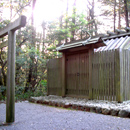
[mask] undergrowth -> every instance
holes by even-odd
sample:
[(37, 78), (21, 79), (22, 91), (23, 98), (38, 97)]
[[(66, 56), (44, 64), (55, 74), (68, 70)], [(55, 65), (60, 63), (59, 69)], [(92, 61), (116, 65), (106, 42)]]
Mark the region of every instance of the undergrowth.
[[(44, 96), (46, 93), (47, 88), (46, 87), (47, 85), (46, 84), (48, 83), (44, 82), (45, 83), (41, 85), (36, 88), (34, 89), (36, 90), (27, 89), (29, 90), (25, 92), (25, 87), (20, 86), (16, 86), (15, 89), (15, 101), (19, 101), (28, 100), (31, 96), (36, 97), (40, 96)], [(3, 100), (5, 101), (6, 99), (6, 87), (4, 86), (0, 86), (0, 101)]]

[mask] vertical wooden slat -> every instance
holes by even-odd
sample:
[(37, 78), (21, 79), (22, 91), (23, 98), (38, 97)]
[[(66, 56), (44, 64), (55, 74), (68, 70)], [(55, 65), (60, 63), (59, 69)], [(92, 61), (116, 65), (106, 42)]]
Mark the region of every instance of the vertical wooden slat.
[(66, 85), (65, 72), (65, 62), (66, 58), (65, 57), (65, 53), (63, 53), (62, 58), (62, 71), (61, 69), (62, 73), (62, 96), (64, 97), (66, 93), (65, 91), (66, 89)]
[(102, 71), (102, 84), (103, 94), (103, 98), (105, 101), (106, 97), (106, 89), (104, 84), (104, 80), (105, 76), (104, 78), (105, 74), (105, 68), (104, 70), (105, 61), (105, 57), (104, 52), (101, 53), (102, 57), (102, 69), (101, 67)]
[(99, 93), (100, 91), (99, 95), (101, 100), (103, 99), (103, 94), (102, 83), (101, 79), (102, 81), (101, 76), (102, 76), (101, 67), (102, 62), (101, 61), (101, 52), (99, 52), (99, 85), (100, 89)]
[(119, 50), (115, 50), (115, 78), (116, 92), (116, 100), (120, 102), (121, 102), (123, 97), (120, 90), (120, 71), (118, 70), (122, 69), (120, 67), (120, 59)]
[(105, 57), (104, 62), (104, 85), (106, 92), (105, 90), (105, 94), (107, 94), (108, 88), (108, 78), (107, 74), (108, 68), (107, 69), (108, 64), (107, 66), (108, 63), (107, 62), (108, 56), (106, 50), (104, 53)]
[(110, 76), (109, 78), (110, 74), (109, 76), (110, 70), (110, 63), (109, 59), (111, 54), (110, 55), (110, 50), (108, 51), (106, 51), (107, 60), (106, 61), (107, 66), (106, 67), (106, 73), (107, 77), (106, 82), (107, 80), (106, 90), (107, 100), (109, 100), (110, 90), (110, 82), (109, 84), (110, 80)]
[(92, 81), (93, 95), (93, 99), (96, 99), (96, 90), (95, 86), (96, 78), (95, 80), (96, 75), (95, 66), (96, 62), (95, 64), (95, 52), (93, 56), (92, 67)]
[[(128, 50), (128, 92), (130, 92), (130, 50)], [(128, 94), (128, 98), (130, 101), (130, 94)]]
[(49, 95), (49, 83), (50, 79), (49, 72), (50, 74), (49, 65), (49, 59), (47, 62), (47, 95)]
[(112, 71), (112, 79), (113, 93), (113, 100), (116, 100), (116, 88), (114, 80), (115, 78), (115, 64), (114, 66), (115, 62), (115, 51), (113, 49), (112, 53), (113, 51), (113, 57), (112, 64), (113, 62)]
[(100, 77), (99, 72), (100, 71), (99, 68), (100, 70), (99, 65), (99, 51), (97, 54), (97, 84), (98, 90), (97, 94), (98, 98), (96, 99), (101, 99), (99, 98), (100, 90), (99, 77)]
[(92, 86), (92, 62), (93, 58), (92, 60), (93, 56), (93, 49), (89, 49), (89, 99), (93, 99)]
[(98, 65), (97, 59), (98, 61), (97, 57), (98, 53), (97, 55), (97, 51), (94, 55), (94, 63), (93, 76), (94, 80), (93, 81), (94, 86), (93, 86), (95, 90), (95, 99), (98, 99), (98, 72), (97, 67), (98, 69), (97, 63)]
[(102, 70), (103, 72), (102, 67), (102, 56), (100, 51), (99, 53), (99, 82), (100, 90), (100, 94), (99, 95), (101, 100), (103, 100), (103, 92), (102, 79)]
[(106, 93), (106, 52), (104, 50), (102, 53), (103, 57), (102, 61), (103, 63), (102, 64), (102, 68), (103, 72), (102, 70), (103, 74), (103, 78), (102, 76), (103, 80), (103, 83), (104, 95), (103, 95), (105, 99)]
[(109, 85), (110, 87), (109, 100), (113, 101), (112, 100), (112, 57), (113, 59), (112, 55), (112, 51), (111, 49), (109, 58), (110, 64), (110, 71), (109, 69), (110, 73), (109, 71), (110, 80)]
[(115, 71), (114, 73), (114, 51), (112, 49), (111, 53), (112, 53), (111, 66), (111, 90), (112, 88), (111, 92), (112, 96), (111, 100), (113, 101), (114, 99), (114, 86), (115, 88), (114, 83), (114, 77), (115, 79), (114, 75)]
[(123, 53), (124, 51), (123, 59), (124, 57), (123, 61), (124, 59), (124, 65), (123, 70), (124, 74), (123, 79), (124, 81), (123, 86), (126, 86), (122, 88), (124, 89), (123, 90), (124, 94), (123, 95), (124, 99), (122, 100), (126, 100), (127, 96), (126, 95), (127, 88), (126, 84), (127, 80), (127, 72), (126, 61), (127, 61), (126, 57), (127, 59), (126, 54), (126, 50), (124, 48)]

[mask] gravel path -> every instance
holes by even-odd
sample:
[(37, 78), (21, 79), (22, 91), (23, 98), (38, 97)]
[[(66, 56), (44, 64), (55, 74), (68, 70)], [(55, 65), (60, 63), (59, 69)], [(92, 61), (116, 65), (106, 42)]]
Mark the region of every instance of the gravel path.
[(31, 103), (27, 102), (20, 102), (15, 104), (15, 109), (16, 107), (15, 113), (16, 111), (15, 118), (15, 123), (9, 126), (2, 126), (2, 124), (5, 120), (6, 116), (6, 105), (2, 103), (1, 105), (0, 103), (0, 130), (130, 130), (130, 119), (128, 118), (113, 117), (113, 116), (99, 114), (87, 112), (72, 110), (58, 108), (46, 106), (47, 105), (43, 105)]

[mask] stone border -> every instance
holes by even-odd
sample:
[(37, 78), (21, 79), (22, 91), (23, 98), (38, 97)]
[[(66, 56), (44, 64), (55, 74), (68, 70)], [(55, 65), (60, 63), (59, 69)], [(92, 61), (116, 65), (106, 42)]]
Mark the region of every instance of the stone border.
[(51, 106), (66, 108), (70, 108), (71, 109), (84, 111), (88, 112), (92, 112), (106, 115), (119, 116), (119, 117), (130, 118), (130, 102), (126, 103), (126, 102), (121, 104), (116, 102), (112, 102), (100, 100), (91, 100), (81, 99), (71, 98), (67, 97), (63, 98), (59, 96), (55, 96), (51, 95), (50, 96), (38, 97), (32, 97), (28, 100), (31, 102), (36, 103), (43, 104)]

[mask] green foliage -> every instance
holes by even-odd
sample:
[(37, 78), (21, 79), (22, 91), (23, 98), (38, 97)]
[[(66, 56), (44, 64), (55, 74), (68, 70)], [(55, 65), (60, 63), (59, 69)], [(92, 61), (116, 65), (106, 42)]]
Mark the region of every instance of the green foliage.
[[(68, 39), (72, 38), (72, 31), (75, 31), (75, 35), (76, 39), (75, 40), (81, 39), (80, 35), (81, 31), (85, 29), (86, 30), (88, 30), (88, 25), (90, 24), (92, 23), (90, 23), (86, 20), (86, 16), (83, 13), (79, 14), (72, 14), (72, 16), (67, 17), (63, 17), (62, 22), (61, 24), (59, 21), (49, 22), (48, 24), (48, 28), (47, 39), (50, 39), (47, 42), (51, 44), (52, 42), (53, 44), (53, 46), (49, 47), (48, 50), (52, 50), (50, 51), (55, 50), (51, 48), (55, 47), (56, 43), (57, 45), (59, 40), (60, 41), (65, 42), (63, 41), (67, 38)], [(75, 18), (75, 23), (73, 23), (73, 18)], [(62, 24), (62, 26), (60, 26), (58, 25)]]
[(5, 100), (6, 92), (6, 87), (2, 85), (0, 87), (0, 100)]
[(0, 28), (2, 28), (9, 24), (10, 22), (10, 20), (6, 20), (0, 19)]
[(42, 80), (41, 79), (40, 84), (42, 87), (42, 91), (46, 92), (47, 90), (47, 80)]
[[(20, 100), (27, 99), (31, 96), (40, 96), (46, 94), (47, 88), (47, 60), (53, 58), (57, 58), (61, 56), (61, 53), (57, 52), (56, 49), (56, 45), (60, 43), (64, 43), (66, 39), (70, 41), (73, 36), (72, 32), (76, 32), (74, 34), (75, 40), (81, 39), (80, 35), (83, 28), (84, 29), (88, 30), (88, 28), (89, 22), (84, 14), (76, 14), (76, 9), (75, 7), (75, 11), (71, 16), (65, 17), (65, 16), (61, 19), (62, 23), (58, 20), (53, 21), (47, 23), (46, 32), (46, 39), (43, 35), (43, 33), (38, 33), (33, 26), (30, 26), (30, 20), (24, 28), (18, 30), (16, 34), (16, 74), (15, 78), (16, 84), (15, 92), (16, 100)], [(30, 6), (31, 0), (23, 0), (22, 2), (19, 0), (13, 5), (11, 5), (14, 16), (11, 16), (11, 20), (12, 19), (16, 16), (20, 15), (25, 11), (27, 6)], [(0, 73), (0, 75), (2, 79), (1, 81), (5, 81), (3, 80), (6, 79), (7, 73), (7, 68), (6, 64), (7, 58), (7, 48), (2, 48), (0, 51), (0, 72), (4, 72), (5, 73)], [(2, 28), (7, 25), (10, 21), (9, 20), (5, 20), (2, 18), (0, 18), (0, 28)], [(5, 97), (6, 88), (2, 86), (1, 90), (2, 96)], [(7, 37), (3, 38), (2, 38), (0, 42), (4, 42), (7, 41)], [(86, 38), (86, 34), (82, 34), (82, 38)], [(2, 8), (2, 4), (0, 4), (1, 9)], [(1, 83), (5, 86), (7, 84)], [(45, 27), (42, 28), (45, 29)], [(4, 66), (3, 68), (1, 67)]]
[(22, 100), (26, 100), (30, 98), (32, 96), (37, 97), (38, 96), (42, 96), (46, 94), (47, 88), (47, 81), (45, 80), (41, 80), (39, 83), (39, 87), (38, 85), (35, 89), (35, 91), (29, 90), (26, 92), (25, 91), (25, 87), (20, 86), (16, 86), (15, 91), (15, 100), (17, 101)]
[(15, 101), (26, 100), (30, 98), (30, 97), (34, 95), (32, 91), (24, 92), (24, 90), (25, 88), (20, 86), (16, 86), (15, 91)]

